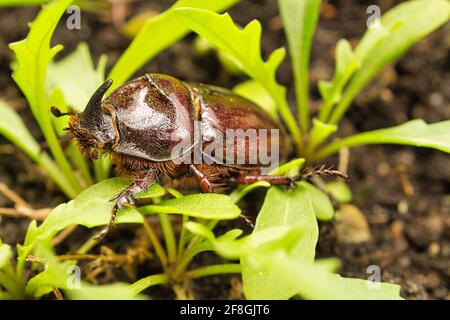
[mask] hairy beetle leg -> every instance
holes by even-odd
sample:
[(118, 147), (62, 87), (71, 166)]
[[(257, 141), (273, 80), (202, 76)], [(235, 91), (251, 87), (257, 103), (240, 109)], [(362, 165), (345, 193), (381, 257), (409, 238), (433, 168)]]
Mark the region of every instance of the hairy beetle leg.
[(156, 182), (158, 175), (155, 170), (150, 170), (144, 173), (143, 178), (136, 178), (133, 183), (117, 195), (109, 201), (116, 201), (111, 211), (111, 216), (109, 221), (107, 225), (101, 230), (99, 234), (95, 236), (95, 239), (102, 240), (109, 232), (114, 225), (117, 214), (124, 206), (134, 206), (136, 197), (140, 193), (146, 191), (152, 184)]
[(191, 172), (195, 178), (200, 188), (203, 193), (209, 193), (220, 190), (220, 189), (224, 187), (224, 185), (222, 184), (216, 184), (211, 182), (206, 174), (204, 173), (194, 165), (190, 164), (189, 168)]

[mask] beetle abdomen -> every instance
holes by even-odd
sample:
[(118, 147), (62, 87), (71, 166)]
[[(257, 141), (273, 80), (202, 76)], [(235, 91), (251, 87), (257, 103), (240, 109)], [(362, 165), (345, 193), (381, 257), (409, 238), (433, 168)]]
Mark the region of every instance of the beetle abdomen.
[[(281, 161), (287, 157), (290, 147), (289, 142), (282, 127), (265, 112), (259, 107), (252, 102), (225, 89), (218, 87), (201, 84), (194, 84), (188, 83), (189, 87), (201, 97), (202, 105), (202, 117), (201, 122), (203, 143), (207, 145), (211, 142), (219, 139), (223, 139), (223, 145), (222, 158), (225, 163), (227, 155), (237, 155), (234, 158), (235, 163), (239, 152), (245, 153), (245, 160), (235, 164), (260, 166), (262, 163), (260, 155), (264, 156), (265, 151), (267, 157), (277, 158)], [(230, 139), (234, 135), (234, 143), (230, 144)], [(229, 158), (227, 164), (233, 164), (233, 160)], [(245, 141), (238, 141), (239, 137), (244, 137)], [(269, 154), (273, 151), (279, 153), (275, 155)], [(257, 158), (256, 164), (254, 158), (255, 154)], [(253, 146), (249, 139), (253, 139)]]

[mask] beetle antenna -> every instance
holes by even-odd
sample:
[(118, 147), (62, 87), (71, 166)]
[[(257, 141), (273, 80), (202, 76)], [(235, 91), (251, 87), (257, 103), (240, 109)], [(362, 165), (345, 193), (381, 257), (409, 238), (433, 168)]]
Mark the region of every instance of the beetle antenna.
[(60, 109), (54, 106), (53, 105), (50, 109), (51, 113), (56, 117), (58, 117), (67, 116), (71, 114), (68, 112), (64, 112), (64, 113), (60, 111)]

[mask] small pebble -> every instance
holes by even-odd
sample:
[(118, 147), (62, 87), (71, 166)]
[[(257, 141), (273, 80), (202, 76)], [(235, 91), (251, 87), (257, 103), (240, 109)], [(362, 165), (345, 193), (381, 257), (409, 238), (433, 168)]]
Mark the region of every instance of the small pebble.
[(389, 163), (385, 162), (382, 162), (377, 165), (377, 173), (381, 176), (385, 176), (389, 175), (391, 169)]
[(399, 201), (397, 206), (397, 210), (400, 214), (404, 215), (408, 213), (409, 207), (408, 203), (407, 201), (403, 199), (404, 200)]
[(434, 242), (432, 242), (428, 247), (427, 251), (429, 256), (434, 257), (438, 256), (438, 255), (440, 251), (440, 247), (438, 243)]
[(364, 214), (355, 206), (350, 204), (342, 205), (336, 216), (337, 217), (336, 230), (337, 238), (339, 242), (346, 243), (360, 243), (370, 241), (371, 235), (369, 225)]
[(433, 92), (429, 97), (429, 101), (430, 105), (434, 107), (438, 107), (444, 104), (444, 98), (442, 94), (438, 92)]
[(390, 226), (390, 231), (393, 239), (396, 239), (402, 235), (404, 231), (405, 227), (405, 225), (403, 221), (399, 220), (395, 220)]

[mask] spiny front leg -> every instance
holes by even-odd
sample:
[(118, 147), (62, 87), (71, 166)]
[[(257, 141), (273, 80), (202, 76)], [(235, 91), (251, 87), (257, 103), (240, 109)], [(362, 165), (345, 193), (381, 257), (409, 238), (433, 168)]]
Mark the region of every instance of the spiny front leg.
[(121, 209), (125, 206), (135, 205), (136, 196), (140, 193), (146, 191), (152, 184), (156, 182), (159, 176), (158, 172), (152, 168), (151, 170), (145, 171), (141, 176), (134, 179), (133, 183), (117, 195), (110, 200), (115, 202), (111, 212), (111, 216), (108, 223), (95, 238), (99, 240), (103, 239), (106, 236), (113, 226), (118, 212)]

